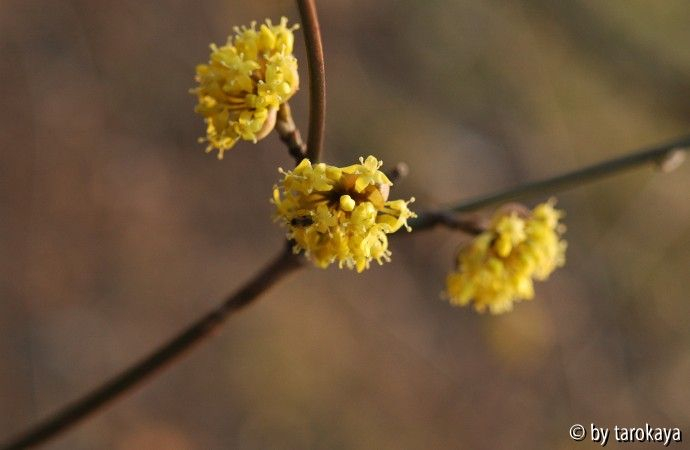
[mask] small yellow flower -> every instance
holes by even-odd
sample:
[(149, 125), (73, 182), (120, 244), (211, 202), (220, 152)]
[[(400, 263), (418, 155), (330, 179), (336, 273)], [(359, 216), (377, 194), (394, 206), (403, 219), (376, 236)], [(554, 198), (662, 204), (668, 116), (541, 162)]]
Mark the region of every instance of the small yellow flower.
[(369, 267), (371, 261), (375, 260), (380, 264), (390, 260), (387, 235), (395, 232), (404, 226), (410, 232), (407, 219), (417, 216), (407, 207), (411, 201), (400, 200), (388, 201), (389, 188), (392, 184), (380, 169), (381, 163), (371, 155), (365, 160), (360, 157), (360, 164), (340, 168), (322, 163), (313, 165), (306, 158), (292, 171), (281, 171), (283, 178), (274, 189), (272, 202), (276, 205), (276, 218), (288, 228), (287, 237), (295, 241), (294, 252), (305, 251), (306, 256), (318, 267), (325, 268), (336, 261), (340, 267), (355, 269), (360, 272)]
[(489, 229), (480, 234), (467, 246), (460, 250), (457, 259), (457, 270), (448, 275), (446, 282), (446, 295), (452, 304), (463, 306), (473, 302), (475, 309), (480, 312), (487, 310), (495, 314), (511, 310), (514, 302), (530, 299), (534, 297), (533, 280), (545, 280), (558, 267), (562, 266), (565, 261), (566, 242), (560, 239), (565, 227), (558, 223), (563, 213), (554, 208), (555, 200), (550, 201), (539, 205), (523, 217), (516, 212), (496, 214)]
[(256, 142), (267, 135), (274, 127), (279, 106), (284, 103), (297, 91), (299, 84), (296, 59), (293, 55), (294, 31), (297, 25), (288, 28), (287, 20), (284, 16), (276, 26), (269, 19), (257, 29), (255, 21), (250, 27), (234, 28), (235, 35), (228, 37), (226, 45), (219, 47), (212, 43), (209, 63), (198, 65), (196, 69), (196, 79), (198, 86), (190, 91), (199, 98), (195, 111), (204, 117), (206, 125), (206, 137), (199, 140), (208, 143), (207, 152), (218, 149), (218, 159), (240, 139)]

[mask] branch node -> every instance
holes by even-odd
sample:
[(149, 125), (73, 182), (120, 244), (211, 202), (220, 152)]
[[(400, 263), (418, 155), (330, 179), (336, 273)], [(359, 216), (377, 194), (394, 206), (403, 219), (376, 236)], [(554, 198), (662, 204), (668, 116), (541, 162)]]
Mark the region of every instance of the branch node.
[(406, 177), (409, 173), (409, 166), (404, 162), (398, 162), (386, 175), (392, 182), (396, 182)]
[(687, 148), (677, 148), (663, 155), (657, 162), (657, 166), (660, 171), (666, 173), (672, 172), (681, 166), (685, 160), (687, 155)]

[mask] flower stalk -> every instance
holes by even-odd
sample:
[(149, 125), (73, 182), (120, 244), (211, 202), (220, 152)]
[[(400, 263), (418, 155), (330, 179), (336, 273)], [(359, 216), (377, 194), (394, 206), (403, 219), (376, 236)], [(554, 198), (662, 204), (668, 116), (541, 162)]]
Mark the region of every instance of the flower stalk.
[(294, 158), (296, 166), (306, 155), (306, 145), (303, 141), (300, 133), (292, 117), (291, 110), (289, 103), (283, 103), (278, 110), (277, 122), (275, 128), (281, 141), (287, 146), (289, 154)]

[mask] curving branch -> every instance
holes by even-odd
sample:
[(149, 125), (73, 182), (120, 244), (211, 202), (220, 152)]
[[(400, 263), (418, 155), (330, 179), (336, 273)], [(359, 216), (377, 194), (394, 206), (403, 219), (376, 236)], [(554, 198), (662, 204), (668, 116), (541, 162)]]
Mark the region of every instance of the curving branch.
[(326, 92), (324, 59), (320, 29), (314, 0), (296, 0), (299, 10), (304, 31), (309, 70), (309, 127), (306, 157), (313, 163), (318, 162), (322, 151), (325, 129), (325, 120)]
[(214, 335), (229, 317), (258, 298), (272, 286), (302, 265), (302, 259), (293, 253), (289, 245), (277, 257), (243, 286), (217, 307), (192, 324), (160, 348), (95, 389), (2, 445), (3, 450), (17, 450), (35, 446), (41, 444), (101, 410), (106, 406), (173, 363), (195, 345)]

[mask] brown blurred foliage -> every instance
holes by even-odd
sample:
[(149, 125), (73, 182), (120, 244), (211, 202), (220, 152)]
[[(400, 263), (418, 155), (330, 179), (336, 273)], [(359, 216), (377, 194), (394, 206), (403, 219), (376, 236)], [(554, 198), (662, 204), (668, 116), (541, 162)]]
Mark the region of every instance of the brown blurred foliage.
[[(688, 282), (690, 278), (690, 169), (688, 165), (667, 176), (641, 170), (561, 195), (570, 243), (568, 266), (537, 287), (537, 299), (502, 317), (479, 316), (468, 309), (453, 309), (438, 298), (461, 235), (442, 230), (393, 241), (394, 262), (359, 275), (346, 271), (313, 269), (296, 274), (226, 326), (225, 332), (143, 389), (47, 446), (56, 449), (287, 449), (306, 448), (349, 449), (566, 449), (570, 424), (679, 426), (690, 433), (690, 342)], [(5, 0), (0, 5), (0, 433), (8, 435), (76, 397), (158, 345), (237, 286), (280, 247), (284, 232), (271, 223), (269, 198), (277, 167), (290, 165), (288, 154), (274, 135), (255, 146), (242, 142), (219, 162), (195, 142), (204, 128), (193, 112), (193, 67), (207, 58), (207, 43), (224, 41), (232, 26), (267, 17), (298, 16), (292, 1), (75, 1)], [(407, 161), (412, 173), (395, 188), (401, 197), (417, 196), (417, 209), (477, 195), (607, 158), (687, 132), (690, 113), (690, 3), (680, 0), (659, 3), (639, 0), (507, 1), (320, 0), (329, 90), (326, 159), (342, 165), (373, 152), (388, 164)], [(298, 34), (304, 88), (292, 104), (298, 122), (306, 133), (306, 75), (303, 42)]]

